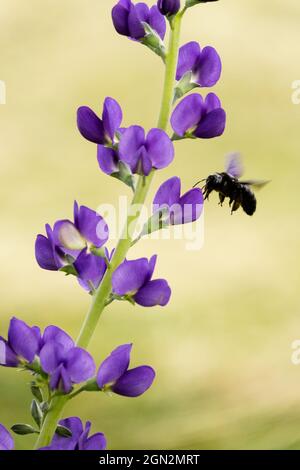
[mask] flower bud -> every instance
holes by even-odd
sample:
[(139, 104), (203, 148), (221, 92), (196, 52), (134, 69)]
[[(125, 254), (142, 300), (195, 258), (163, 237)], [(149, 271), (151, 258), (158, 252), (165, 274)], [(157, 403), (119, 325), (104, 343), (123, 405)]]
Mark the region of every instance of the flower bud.
[(180, 0), (158, 0), (157, 5), (159, 10), (163, 15), (168, 16), (172, 16), (176, 14), (179, 11), (180, 7)]

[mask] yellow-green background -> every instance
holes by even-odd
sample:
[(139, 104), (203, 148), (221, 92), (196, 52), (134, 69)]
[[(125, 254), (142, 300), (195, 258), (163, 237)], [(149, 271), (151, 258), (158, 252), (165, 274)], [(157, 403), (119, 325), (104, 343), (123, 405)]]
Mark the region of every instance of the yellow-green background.
[[(157, 378), (151, 390), (139, 399), (127, 399), (119, 396), (85, 395), (73, 402), (66, 411), (67, 416), (75, 414), (93, 421), (93, 431), (105, 431), (110, 449), (163, 448), (211, 449), (300, 448), (300, 367), (291, 364), (291, 342), (300, 337), (299, 272), (299, 235), (300, 107), (291, 103), (291, 83), (300, 77), (300, 5), (298, 0), (223, 0), (195, 8), (186, 13), (181, 41), (195, 40), (216, 47), (223, 59), (223, 76), (216, 89), (228, 114), (227, 130), (223, 137), (215, 140), (176, 143), (176, 158), (172, 166), (157, 174), (153, 188), (169, 176), (180, 175), (186, 188), (211, 172), (222, 169), (224, 154), (239, 149), (245, 156), (246, 176), (271, 179), (272, 183), (259, 193), (258, 211), (252, 219), (241, 212), (231, 216), (227, 207), (219, 208), (214, 197), (206, 207), (205, 224), (205, 244), (201, 252), (186, 251), (184, 241), (144, 241), (133, 249), (132, 257), (159, 253), (157, 276), (168, 278), (173, 290), (172, 300), (166, 308), (146, 309), (115, 303), (104, 313), (90, 348), (98, 363), (117, 345), (130, 341), (134, 343), (132, 365), (149, 363), (157, 370)], [(90, 301), (89, 296), (77, 286), (76, 280), (39, 269), (34, 258), (34, 242), (36, 234), (43, 231), (43, 223), (71, 216), (73, 200), (94, 207), (104, 202), (117, 203), (119, 193), (130, 195), (126, 187), (98, 171), (94, 146), (80, 137), (75, 124), (76, 107), (85, 103), (100, 112), (105, 96), (114, 96), (124, 108), (124, 125), (136, 123), (149, 128), (156, 124), (162, 86), (163, 68), (159, 59), (147, 49), (116, 34), (109, 18), (114, 0), (2, 0), (0, 11), (0, 77), (7, 85), (7, 105), (0, 105), (0, 208), (0, 278), (1, 291), (0, 334), (5, 336), (10, 316), (15, 314), (31, 324), (57, 324), (76, 336)], [(0, 421), (7, 425), (27, 421), (30, 401), (26, 374), (2, 368), (0, 372), (1, 407)], [(29, 438), (16, 438), (17, 448), (28, 448), (34, 441)]]

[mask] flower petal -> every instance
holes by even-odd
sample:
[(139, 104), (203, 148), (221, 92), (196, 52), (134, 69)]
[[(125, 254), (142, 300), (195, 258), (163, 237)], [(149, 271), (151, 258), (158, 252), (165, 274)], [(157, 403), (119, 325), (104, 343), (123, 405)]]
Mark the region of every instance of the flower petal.
[(79, 211), (77, 217), (76, 226), (80, 233), (87, 241), (91, 243), (98, 248), (102, 246), (108, 239), (108, 227), (103, 217), (96, 212), (92, 210), (85, 206), (80, 206)]
[(78, 274), (78, 280), (80, 284), (83, 288), (89, 292), (94, 289), (97, 289), (105, 273), (107, 267), (104, 259), (98, 256), (88, 253), (85, 248), (80, 254), (74, 264), (74, 266)]
[(194, 188), (187, 192), (180, 198), (179, 203), (174, 206), (171, 210), (170, 219), (172, 225), (182, 224), (192, 222), (198, 219), (202, 213), (204, 201), (202, 192), (200, 188)]
[(214, 93), (208, 93), (205, 99), (204, 106), (205, 112), (208, 113), (216, 109), (222, 108), (221, 107), (221, 102), (217, 95)]
[(206, 138), (204, 139), (213, 138), (222, 135), (225, 129), (226, 121), (226, 115), (225, 111), (221, 108), (213, 110), (209, 113), (203, 118), (198, 126), (194, 132), (194, 135), (200, 138)]
[(17, 356), (10, 347), (7, 342), (4, 338), (0, 337), (0, 365), (10, 367), (17, 367), (19, 364), (19, 360)]
[(112, 276), (112, 285), (114, 293), (121, 296), (134, 293), (144, 284), (149, 272), (149, 266), (148, 261), (145, 257), (140, 259), (128, 261), (126, 259), (114, 272)]
[(65, 361), (65, 367), (67, 371), (68, 375), (73, 383), (78, 383), (83, 382), (89, 379), (94, 375), (96, 367), (94, 361), (92, 357), (88, 352), (83, 349), (78, 347), (75, 347), (68, 351)]
[(141, 366), (136, 368), (129, 370), (123, 374), (119, 380), (111, 387), (112, 391), (120, 395), (131, 397), (136, 397), (142, 395), (152, 384), (155, 377), (155, 371), (151, 367), (147, 366)]
[(8, 341), (9, 345), (17, 355), (25, 359), (31, 363), (38, 351), (39, 347), (39, 342), (35, 333), (27, 324), (17, 318), (13, 317), (10, 322), (8, 333)]
[(7, 429), (0, 423), (0, 450), (7, 450), (5, 451), (13, 450), (14, 446), (14, 441), (11, 435)]
[(161, 14), (156, 5), (155, 5), (150, 8), (150, 10), (149, 23), (152, 29), (156, 31), (162, 40), (164, 39), (166, 31), (166, 22), (164, 16)]
[(64, 351), (68, 351), (70, 349), (74, 347), (74, 342), (73, 340), (66, 332), (59, 328), (55, 326), (51, 325), (49, 325), (45, 330), (43, 335), (42, 342), (43, 345), (47, 343), (48, 342), (53, 341), (63, 346), (64, 347)]
[(104, 434), (102, 433), (96, 433), (87, 439), (83, 442), (80, 449), (78, 450), (105, 450), (107, 445), (107, 442)]
[(49, 383), (51, 390), (58, 390), (65, 394), (69, 394), (72, 389), (72, 383), (70, 378), (64, 366), (61, 364), (57, 369), (56, 368), (52, 374), (51, 373), (50, 383)]
[(213, 47), (207, 46), (203, 50), (198, 59), (195, 69), (194, 81), (203, 87), (210, 87), (216, 84), (219, 79), (221, 74), (222, 66), (220, 57), (217, 52)]
[(104, 144), (105, 142), (104, 130), (103, 123), (100, 118), (96, 115), (92, 109), (86, 106), (83, 106), (78, 109), (77, 114), (77, 125), (80, 132), (83, 137), (90, 141), (94, 143), (100, 144)]
[(131, 349), (132, 349), (132, 344), (125, 344), (118, 347), (114, 350), (111, 353), (102, 363), (99, 368), (97, 375), (97, 383), (100, 389), (106, 385), (115, 382), (125, 373), (129, 366)]
[(116, 151), (111, 148), (108, 148), (102, 145), (98, 145), (97, 150), (97, 157), (98, 163), (100, 167), (103, 172), (109, 175), (113, 173), (118, 171), (118, 155)]
[(140, 305), (146, 307), (152, 307), (157, 305), (164, 306), (169, 302), (171, 294), (171, 290), (166, 280), (162, 279), (158, 279), (150, 281), (141, 288), (134, 296), (134, 300)]
[(57, 271), (61, 266), (58, 265), (55, 257), (54, 256), (52, 243), (43, 235), (39, 234), (36, 239), (35, 246), (35, 255), (37, 262), (42, 269)]
[(142, 11), (142, 8), (136, 8), (136, 5), (131, 4), (129, 11), (128, 19), (128, 23), (129, 35), (132, 38), (137, 40), (142, 39), (145, 35), (145, 31), (143, 26), (141, 22), (140, 16), (142, 17), (142, 21), (144, 21), (145, 17), (144, 11)]
[(49, 374), (53, 373), (59, 366), (64, 360), (68, 351), (68, 345), (66, 346), (54, 340), (50, 340), (42, 348), (40, 352), (40, 361), (43, 371)]
[(183, 137), (187, 131), (191, 130), (196, 127), (200, 120), (202, 115), (203, 105), (203, 100), (200, 94), (191, 94), (183, 99), (176, 107), (172, 114), (171, 119), (171, 124), (174, 131), (179, 136)]
[(70, 417), (59, 421), (60, 425), (65, 427), (72, 432), (72, 437), (67, 437), (59, 436), (58, 434), (54, 434), (54, 436), (52, 440), (51, 445), (49, 450), (74, 450), (77, 445), (79, 439), (83, 432), (83, 428), (81, 420), (77, 417)]
[(186, 72), (193, 70), (196, 64), (201, 52), (200, 46), (196, 41), (192, 41), (179, 48), (178, 62), (176, 74), (176, 80), (180, 80)]
[(153, 208), (155, 212), (162, 206), (170, 207), (171, 206), (179, 201), (180, 197), (181, 183), (180, 178), (175, 176), (175, 177), (170, 178), (163, 183), (159, 188), (154, 198), (153, 203)]
[(119, 156), (121, 160), (129, 165), (132, 171), (135, 171), (138, 163), (139, 157), (138, 153), (140, 149), (145, 143), (145, 133), (143, 128), (139, 126), (129, 126), (124, 132), (121, 136), (119, 146)]
[(112, 9), (112, 20), (115, 28), (118, 33), (122, 35), (129, 36), (130, 34), (128, 26), (128, 18), (131, 1), (129, 0), (120, 0), (118, 4)]
[(112, 98), (107, 97), (104, 102), (103, 113), (102, 117), (105, 134), (109, 136), (110, 139), (113, 143), (116, 132), (120, 126), (122, 121), (122, 110), (120, 106), (117, 101)]
[(53, 233), (54, 239), (56, 244), (65, 249), (70, 250), (74, 252), (82, 250), (86, 246), (86, 242), (79, 231), (71, 221), (67, 220), (59, 220), (54, 224)]
[(146, 145), (147, 150), (149, 158), (152, 162), (153, 167), (159, 169), (164, 168), (169, 165), (172, 161), (174, 157), (174, 147), (172, 142), (168, 136), (163, 130), (154, 128), (150, 130), (147, 136)]

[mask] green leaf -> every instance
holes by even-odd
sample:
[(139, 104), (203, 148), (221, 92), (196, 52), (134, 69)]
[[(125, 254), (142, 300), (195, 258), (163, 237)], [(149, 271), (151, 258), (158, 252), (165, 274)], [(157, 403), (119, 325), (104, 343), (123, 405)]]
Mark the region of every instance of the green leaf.
[(182, 78), (178, 81), (174, 90), (173, 104), (187, 93), (195, 88), (198, 88), (199, 86), (197, 83), (193, 82), (193, 75), (191, 71), (189, 71), (184, 74)]
[(84, 387), (84, 391), (98, 391), (100, 390), (96, 380), (96, 378), (93, 378), (86, 382), (86, 383)]
[(134, 192), (135, 190), (134, 177), (132, 174), (130, 167), (125, 163), (119, 160), (118, 165), (118, 171), (111, 174), (111, 176), (121, 181), (131, 188)]
[(37, 402), (41, 402), (43, 401), (43, 397), (42, 392), (39, 386), (37, 386), (35, 382), (32, 382), (30, 386), (31, 388), (31, 392), (34, 397), (39, 401)]
[(60, 436), (65, 438), (72, 437), (72, 433), (67, 427), (60, 425), (58, 425), (55, 432)]
[(31, 426), (32, 425), (27, 424), (19, 423), (21, 424), (16, 424), (11, 427), (11, 429), (15, 434), (22, 435), (32, 434), (37, 433), (37, 434), (40, 433)]
[(75, 268), (72, 264), (68, 264), (68, 265), (64, 266), (58, 270), (62, 272), (63, 272), (67, 275), (72, 275), (77, 276), (78, 274)]
[(38, 402), (37, 402), (34, 398), (31, 404), (31, 414), (34, 420), (38, 426), (40, 428), (43, 421), (43, 413)]

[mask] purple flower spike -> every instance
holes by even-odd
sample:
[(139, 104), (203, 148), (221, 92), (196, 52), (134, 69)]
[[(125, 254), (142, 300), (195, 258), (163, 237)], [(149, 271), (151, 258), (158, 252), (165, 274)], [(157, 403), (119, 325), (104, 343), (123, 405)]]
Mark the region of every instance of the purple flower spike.
[(165, 16), (172, 16), (176, 14), (180, 9), (180, 0), (158, 0), (157, 5), (160, 12)]
[(176, 80), (180, 80), (187, 72), (192, 72), (192, 76), (191, 81), (202, 87), (210, 87), (216, 84), (220, 77), (222, 68), (221, 60), (219, 55), (213, 47), (208, 46), (201, 50), (200, 45), (196, 42), (189, 42), (180, 48), (176, 76)]
[(14, 446), (14, 442), (12, 437), (8, 430), (0, 423), (0, 451), (6, 451), (13, 450)]
[(89, 107), (85, 106), (80, 107), (77, 112), (77, 125), (79, 130), (83, 137), (92, 142), (103, 145), (114, 143), (116, 133), (121, 126), (122, 118), (122, 111), (120, 106), (114, 98), (107, 97), (104, 102), (102, 117), (101, 120)]
[(121, 137), (119, 147), (119, 153), (120, 159), (128, 165), (133, 173), (148, 175), (153, 168), (159, 169), (164, 168), (170, 164), (174, 157), (174, 147), (172, 142), (168, 136), (163, 130), (157, 129), (151, 129), (146, 137), (145, 132), (143, 128), (139, 126), (131, 126), (125, 130)]
[(28, 326), (27, 324), (17, 318), (13, 317), (10, 322), (8, 333), (8, 339), (7, 341), (0, 336), (0, 365), (10, 367), (18, 367), (23, 362), (32, 363), (39, 350), (39, 338), (36, 329)]
[(142, 366), (132, 369), (128, 369), (130, 361), (130, 356), (132, 345), (130, 344), (125, 344), (115, 349), (102, 363), (99, 368), (97, 376), (97, 383), (100, 389), (108, 389), (117, 394), (130, 397), (136, 397), (142, 395), (152, 384), (155, 377), (155, 372), (150, 366)]
[(164, 306), (169, 302), (171, 294), (171, 290), (166, 280), (163, 279), (153, 280), (152, 279), (157, 257), (153, 256), (149, 261), (145, 258), (129, 261), (125, 260), (113, 273), (112, 280), (113, 293), (119, 296), (128, 296), (141, 306), (150, 307), (158, 305)]
[(188, 132), (189, 136), (208, 139), (222, 135), (224, 131), (226, 122), (226, 113), (221, 107), (221, 103), (218, 97), (213, 93), (209, 93), (203, 102), (201, 95), (196, 94), (192, 94), (183, 99), (177, 106), (173, 112), (171, 119), (172, 128), (177, 135), (183, 138)]
[(161, 39), (164, 39), (166, 28), (165, 19), (156, 6), (149, 7), (144, 3), (133, 4), (131, 0), (120, 0), (116, 6), (112, 10), (112, 18), (114, 26), (117, 32), (134, 40), (140, 40), (144, 38), (146, 34), (142, 23), (145, 22), (159, 35)]
[(77, 417), (71, 417), (61, 420), (59, 423), (60, 425), (65, 427), (71, 431), (72, 435), (71, 437), (63, 437), (55, 434), (50, 445), (50, 446), (39, 449), (40, 450), (66, 450), (64, 451), (73, 450), (106, 450), (106, 439), (103, 433), (97, 433), (89, 437), (88, 436), (91, 428), (91, 424), (88, 420), (84, 429), (81, 420)]
[(95, 370), (95, 366), (93, 358), (88, 352), (81, 348), (75, 347), (73, 341), (66, 341), (66, 338), (61, 337), (59, 342), (57, 335), (56, 338), (48, 341), (45, 343), (40, 352), (40, 360), (43, 371), (50, 375), (50, 388), (53, 390), (60, 390), (62, 393), (67, 394), (72, 390), (72, 385), (86, 381), (94, 375)]
[(153, 201), (153, 212), (155, 213), (160, 210), (165, 209), (167, 214), (162, 218), (166, 224), (174, 225), (192, 222), (198, 219), (202, 213), (204, 201), (202, 192), (200, 188), (193, 188), (181, 196), (181, 182), (179, 177), (172, 177), (163, 183), (158, 190)]

